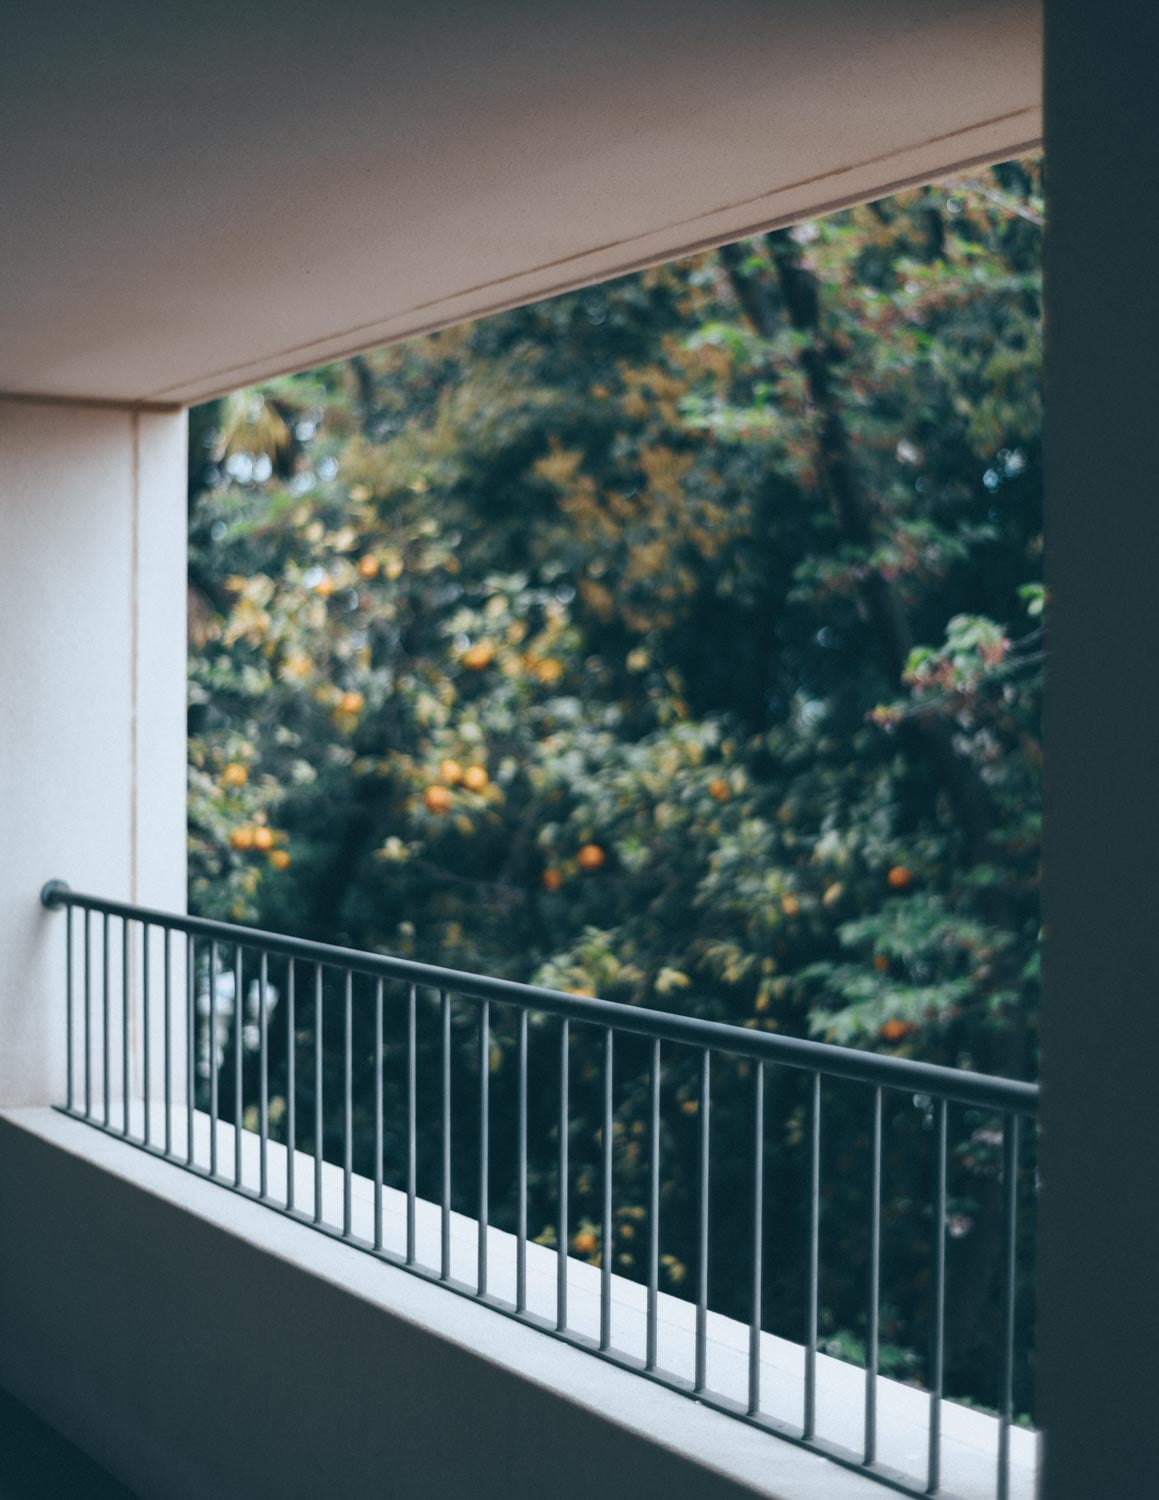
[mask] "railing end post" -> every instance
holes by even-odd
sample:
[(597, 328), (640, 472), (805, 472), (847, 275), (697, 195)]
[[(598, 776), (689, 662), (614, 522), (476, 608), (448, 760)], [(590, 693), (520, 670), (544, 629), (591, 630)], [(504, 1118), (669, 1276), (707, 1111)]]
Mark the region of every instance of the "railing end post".
[(40, 892), (40, 900), (42, 905), (49, 910), (60, 910), (65, 904), (65, 897), (70, 888), (67, 882), (56, 878), (45, 883)]

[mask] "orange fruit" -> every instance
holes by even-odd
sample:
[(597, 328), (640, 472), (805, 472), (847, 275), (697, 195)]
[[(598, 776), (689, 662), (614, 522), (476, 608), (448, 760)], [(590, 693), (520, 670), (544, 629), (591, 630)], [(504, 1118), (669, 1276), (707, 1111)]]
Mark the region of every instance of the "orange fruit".
[(441, 815), (449, 811), (452, 805), (452, 795), (448, 788), (438, 784), (432, 784), (425, 789), (424, 796), (424, 803), (430, 812)]
[(580, 868), (588, 872), (593, 872), (598, 870), (604, 865), (606, 858), (605, 852), (598, 844), (590, 843), (581, 847), (577, 857)]
[(335, 585), (332, 579), (327, 575), (314, 585), (314, 592), (318, 595), (324, 598), (328, 598), (333, 594)]
[(573, 1236), (572, 1247), (577, 1254), (584, 1255), (593, 1253), (599, 1246), (596, 1237), (591, 1231), (582, 1231)]
[(241, 826), (232, 830), (229, 836), (230, 845), (235, 851), (243, 852), (252, 848), (254, 844), (254, 830), (247, 826)]
[(539, 681), (545, 685), (552, 686), (558, 683), (564, 675), (564, 668), (562, 663), (552, 657), (538, 661), (534, 669), (535, 675)]
[(380, 570), (380, 563), (377, 557), (371, 554), (367, 554), (360, 558), (357, 565), (360, 575), (365, 579), (370, 580), (376, 577)]
[(709, 783), (708, 790), (711, 797), (719, 802), (727, 801), (730, 795), (730, 788), (727, 782), (721, 779), (715, 779)]
[(881, 1030), (881, 1034), (885, 1039), (893, 1041), (901, 1039), (914, 1029), (913, 1024), (897, 1018), (892, 1018), (883, 1023)]
[(896, 865), (889, 870), (887, 877), (888, 886), (896, 890), (905, 889), (913, 882), (914, 876), (912, 871), (903, 865)]
[(447, 759), (441, 762), (439, 769), (439, 774), (441, 781), (452, 787), (459, 784), (463, 779), (463, 773), (460, 764), (452, 759)]
[(224, 786), (232, 788), (238, 788), (245, 785), (248, 780), (248, 770), (244, 765), (235, 762), (226, 765), (222, 773), (221, 780)]
[(481, 642), (469, 648), (463, 655), (462, 660), (464, 666), (473, 671), (480, 671), (489, 666), (494, 658), (494, 647), (488, 642)]
[(269, 861), (276, 869), (283, 870), (287, 869), (291, 863), (291, 857), (288, 851), (283, 849), (274, 849), (269, 852)]
[(269, 851), (273, 846), (275, 840), (272, 832), (268, 827), (260, 826), (253, 830), (252, 841), (255, 848), (262, 851)]
[(339, 708), (341, 712), (352, 715), (360, 713), (365, 705), (364, 695), (357, 691), (348, 691), (342, 694), (339, 703)]
[(800, 910), (800, 902), (797, 896), (792, 893), (788, 893), (782, 898), (781, 905), (783, 913), (787, 916), (793, 917), (799, 914)]
[(558, 891), (563, 883), (563, 875), (557, 868), (549, 868), (543, 872), (542, 879), (543, 888), (550, 893)]
[(485, 767), (475, 765), (468, 768), (463, 774), (463, 784), (468, 790), (478, 793), (483, 791), (489, 783), (489, 777)]

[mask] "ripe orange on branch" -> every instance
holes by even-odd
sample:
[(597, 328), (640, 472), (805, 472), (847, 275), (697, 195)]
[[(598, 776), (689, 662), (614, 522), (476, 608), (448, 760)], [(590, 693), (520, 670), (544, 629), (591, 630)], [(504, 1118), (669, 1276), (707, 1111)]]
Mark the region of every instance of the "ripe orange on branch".
[(490, 665), (494, 658), (494, 647), (488, 642), (481, 642), (470, 647), (463, 655), (462, 662), (465, 667), (473, 671), (481, 671)]
[(439, 784), (432, 784), (425, 789), (424, 796), (424, 802), (428, 811), (437, 814), (446, 814), (451, 808), (453, 799), (449, 789)]
[(590, 843), (584, 845), (579, 849), (577, 857), (580, 868), (588, 872), (593, 872), (598, 870), (605, 864), (606, 858), (605, 852), (598, 844)]
[(260, 826), (253, 830), (252, 841), (255, 848), (264, 852), (272, 849), (274, 844), (274, 834), (268, 827)]
[(468, 768), (463, 774), (463, 784), (468, 790), (478, 793), (483, 791), (489, 783), (489, 775), (485, 768), (481, 766), (475, 765)]
[(232, 830), (229, 836), (230, 845), (236, 852), (244, 852), (252, 848), (254, 844), (254, 830), (247, 826), (241, 826)]
[(903, 865), (896, 865), (889, 870), (887, 877), (888, 886), (896, 890), (905, 889), (913, 882), (914, 876), (912, 871)]

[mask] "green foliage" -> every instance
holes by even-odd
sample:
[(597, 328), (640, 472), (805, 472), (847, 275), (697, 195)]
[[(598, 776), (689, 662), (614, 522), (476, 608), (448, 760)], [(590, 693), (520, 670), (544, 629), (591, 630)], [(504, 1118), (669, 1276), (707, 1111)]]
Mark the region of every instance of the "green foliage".
[[(1041, 738), (1040, 164), (1026, 161), (918, 191), (245, 392), (196, 425), (205, 440), (191, 515), (190, 902), (199, 912), (627, 1001), (1028, 1077), (1035, 1070)], [(632, 1215), (646, 1199), (636, 1129), (643, 1099), (629, 1088), (618, 1114), (623, 1202), (617, 1268), (640, 1273)], [(832, 1287), (831, 1337), (856, 1344), (859, 1248), (852, 1247), (848, 1281)], [(675, 1169), (664, 1209), (677, 1234), (667, 1280), (678, 1287), (691, 1252), (679, 1225), (693, 1188)], [(994, 1332), (978, 1309), (957, 1347), (963, 1391)], [(790, 1177), (800, 1163), (800, 1107), (787, 1090), (780, 1124)], [(827, 1188), (831, 1223), (859, 1210), (847, 1179)], [(576, 1221), (597, 1219), (595, 1176), (580, 1167)], [(921, 1316), (894, 1329), (900, 1371), (922, 1339)], [(678, 1061), (670, 1081), (678, 1116), (696, 1097)], [(957, 1162), (957, 1188), (969, 1202), (977, 1163)], [(498, 1029), (495, 1066), (502, 1074), (512, 1038)], [(546, 1195), (534, 1233), (555, 1235)]]

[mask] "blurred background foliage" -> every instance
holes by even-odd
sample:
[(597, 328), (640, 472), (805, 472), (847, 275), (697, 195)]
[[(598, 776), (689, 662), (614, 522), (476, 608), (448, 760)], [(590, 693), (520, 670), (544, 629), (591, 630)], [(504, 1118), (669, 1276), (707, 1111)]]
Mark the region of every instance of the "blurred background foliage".
[[(190, 905), (200, 913), (604, 997), (1022, 1077), (1036, 1074), (1042, 747), (1041, 162), (1024, 159), (244, 391), (190, 415)], [(963, 1119), (953, 1170), (951, 1388), (985, 1401), (996, 1341), (997, 1179), (993, 1121)], [(837, 1105), (824, 1215), (839, 1270), (827, 1274), (823, 1320), (832, 1351), (857, 1358), (865, 1213), (847, 1153), (863, 1150), (868, 1122), (853, 1103)], [(898, 1288), (921, 1288), (930, 1229), (905, 1214), (923, 1194), (928, 1111), (908, 1100), (889, 1137), (887, 1164)], [(629, 1077), (617, 1108), (617, 1269), (641, 1274), (637, 1225), (647, 1195), (637, 1129), (647, 1101)], [(664, 1188), (668, 1289), (678, 1291), (690, 1257), (695, 1119)], [(574, 1251), (599, 1260), (597, 1133), (584, 1123), (582, 1086), (577, 1095)], [(772, 1112), (783, 1195), (793, 1204), (803, 1107), (790, 1083)], [(800, 1291), (790, 1254), (769, 1280), (769, 1321), (799, 1338)], [(924, 1310), (887, 1317), (886, 1338), (900, 1373), (920, 1368)], [(695, 1113), (695, 1066), (674, 1061), (666, 1080), (676, 1118)], [(553, 1239), (549, 1169), (533, 1177), (532, 1232)], [(746, 1241), (739, 1222), (722, 1226), (721, 1285)], [(512, 1040), (498, 1024), (491, 1069), (502, 1075)], [(792, 1205), (784, 1214), (786, 1245), (800, 1229)]]

